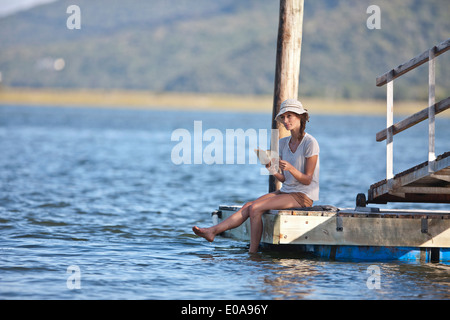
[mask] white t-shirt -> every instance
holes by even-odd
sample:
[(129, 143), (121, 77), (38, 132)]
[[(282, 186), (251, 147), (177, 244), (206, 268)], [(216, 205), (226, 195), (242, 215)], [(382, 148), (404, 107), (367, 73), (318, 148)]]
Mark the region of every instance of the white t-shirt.
[[(289, 143), (291, 136), (286, 137), (279, 140), (279, 154), (281, 159), (288, 162), (298, 170), (303, 173), (305, 172), (305, 165), (306, 159), (315, 155), (319, 155), (319, 145), (315, 138), (306, 132), (305, 135), (294, 153), (290, 150)], [(308, 186), (301, 183), (288, 171), (284, 171), (285, 181), (279, 191), (288, 193), (295, 192), (301, 192), (308, 196), (311, 200), (315, 201), (319, 200), (319, 175), (320, 167), (319, 158), (318, 158), (311, 182)]]

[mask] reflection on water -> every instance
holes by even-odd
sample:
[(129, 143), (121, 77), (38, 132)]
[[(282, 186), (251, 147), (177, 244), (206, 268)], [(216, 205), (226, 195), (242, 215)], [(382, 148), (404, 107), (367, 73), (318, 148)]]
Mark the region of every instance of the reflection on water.
[[(429, 264), (386, 262), (341, 262), (317, 259), (317, 258), (291, 254), (291, 258), (283, 257), (273, 258), (270, 265), (266, 263), (266, 267), (271, 269), (271, 272), (266, 274), (263, 280), (264, 286), (261, 292), (265, 295), (281, 300), (316, 299), (437, 299), (448, 299), (450, 295), (450, 266), (443, 264)], [(370, 269), (375, 266), (380, 269), (379, 282), (379, 287), (375, 287), (372, 282)]]
[(277, 259), (272, 261), (281, 268), (271, 274), (264, 277), (264, 284), (266, 285), (263, 291), (264, 293), (277, 299), (310, 299), (314, 293), (312, 287), (308, 284), (316, 277), (323, 276), (315, 265), (306, 262), (307, 260), (284, 258), (286, 259)]
[[(267, 176), (259, 175), (260, 165), (173, 165), (170, 156), (175, 142), (171, 142), (171, 133), (178, 128), (193, 128), (194, 121), (202, 120), (204, 130), (214, 128), (221, 130), (241, 128), (268, 129), (268, 114), (180, 112), (92, 109), (7, 107), (0, 106), (0, 229), (2, 240), (0, 251), (0, 297), (6, 299), (332, 299), (449, 299), (449, 265), (387, 262), (379, 262), (381, 289), (367, 289), (368, 267), (374, 263), (328, 261), (294, 253), (264, 251), (249, 257), (246, 243), (220, 237), (211, 244), (192, 235), (192, 225), (207, 225), (211, 223), (210, 213), (222, 204), (235, 205), (256, 198), (267, 191)], [(368, 186), (384, 177), (384, 145), (375, 143), (375, 133), (384, 127), (384, 117), (368, 117), (320, 116), (312, 115), (307, 131), (316, 137), (321, 146), (321, 191), (319, 204), (329, 204), (342, 207), (353, 207), (356, 194), (367, 190)], [(395, 139), (397, 171), (426, 160), (426, 137), (420, 129)], [(450, 122), (446, 118), (437, 120), (437, 154), (450, 150)], [(68, 266), (78, 266), (81, 272), (81, 290), (72, 290), (67, 286)]]

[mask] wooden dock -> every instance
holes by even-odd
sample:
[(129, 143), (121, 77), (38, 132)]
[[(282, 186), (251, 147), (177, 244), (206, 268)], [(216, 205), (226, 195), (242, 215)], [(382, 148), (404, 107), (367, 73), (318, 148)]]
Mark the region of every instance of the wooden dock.
[[(371, 208), (341, 209), (327, 206), (319, 207), (287, 210), (272, 210), (263, 214), (263, 233), (261, 241), (261, 245), (277, 249), (288, 248), (294, 251), (308, 252), (321, 257), (333, 259), (351, 259), (371, 261), (378, 260), (418, 260), (428, 262), (450, 262), (450, 211), (404, 210), (387, 210)], [(244, 224), (234, 229), (224, 232), (223, 236), (245, 241), (250, 241), (250, 223), (248, 219)], [(241, 206), (220, 206), (218, 211), (212, 213), (215, 220), (222, 221), (238, 210)]]
[[(365, 194), (357, 194), (355, 209), (337, 208), (330, 206), (318, 206), (309, 208), (285, 210), (272, 210), (262, 214), (263, 228), (261, 244), (278, 250), (286, 248), (297, 251), (306, 252), (329, 259), (352, 259), (372, 261), (389, 260), (413, 260), (431, 262), (450, 262), (450, 210), (403, 210), (371, 208), (366, 206), (367, 203), (407, 202), (450, 203), (450, 151), (436, 157), (434, 144), (435, 136), (435, 116), (450, 107), (450, 97), (435, 103), (435, 58), (450, 49), (450, 39), (447, 40), (405, 63), (377, 78), (377, 86), (387, 84), (387, 127), (376, 135), (377, 142), (386, 140), (386, 179), (371, 185), (366, 199)], [(428, 61), (429, 67), (429, 102), (427, 108), (395, 124), (393, 122), (393, 83), (395, 79)], [(393, 163), (393, 136), (427, 119), (429, 123), (429, 137), (428, 160), (394, 176)], [(245, 223), (237, 228), (226, 231), (223, 235), (242, 240), (250, 241), (250, 222), (248, 218)], [(221, 206), (213, 214), (213, 222), (220, 222), (239, 210), (240, 206)]]

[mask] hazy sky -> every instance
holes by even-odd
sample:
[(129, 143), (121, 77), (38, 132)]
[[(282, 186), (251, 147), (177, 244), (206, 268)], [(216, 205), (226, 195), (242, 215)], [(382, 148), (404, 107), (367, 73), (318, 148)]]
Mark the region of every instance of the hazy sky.
[(53, 2), (57, 0), (0, 0), (0, 16), (4, 16), (20, 10), (27, 9), (39, 4)]

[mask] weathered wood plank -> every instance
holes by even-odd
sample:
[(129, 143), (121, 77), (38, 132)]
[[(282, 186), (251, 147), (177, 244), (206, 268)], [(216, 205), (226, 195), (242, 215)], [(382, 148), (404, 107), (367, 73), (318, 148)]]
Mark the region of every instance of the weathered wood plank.
[(450, 194), (406, 194), (400, 195), (398, 194), (384, 193), (377, 196), (376, 197), (372, 195), (372, 190), (369, 190), (368, 197), (368, 202), (375, 204), (385, 204), (389, 202), (425, 203), (450, 203)]
[[(427, 119), (429, 110), (426, 108), (398, 122), (392, 126), (393, 136), (413, 126), (418, 123)], [(450, 96), (444, 99), (433, 105), (436, 114), (440, 113), (450, 108)], [(382, 130), (376, 134), (376, 141), (380, 142), (387, 138), (387, 133), (389, 128)]]
[(408, 186), (404, 187), (401, 187), (395, 190), (395, 193), (405, 193), (403, 194), (409, 193), (414, 194), (412, 193), (429, 194), (450, 194), (450, 187), (439, 187), (419, 186)]
[(428, 223), (428, 228), (427, 233), (422, 233), (422, 219), (406, 218), (399, 219), (391, 218), (340, 217), (342, 226), (342, 231), (337, 231), (337, 217), (320, 217), (288, 216), (280, 220), (280, 244), (311, 244), (334, 245), (377, 246), (397, 246), (420, 247), (448, 247), (450, 243), (450, 221), (442, 219), (427, 219)]
[[(397, 78), (406, 73), (410, 71), (427, 62), (429, 58), (429, 50), (427, 50), (426, 51), (406, 62), (402, 64), (380, 76), (376, 80), (376, 86), (382, 86), (388, 83), (388, 78), (393, 79)], [(435, 58), (450, 49), (450, 38), (449, 38), (438, 45), (430, 49), (435, 51)]]

